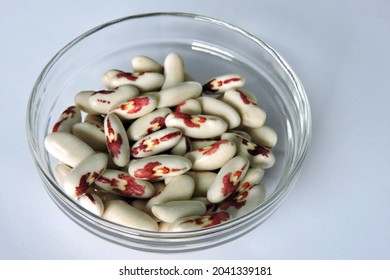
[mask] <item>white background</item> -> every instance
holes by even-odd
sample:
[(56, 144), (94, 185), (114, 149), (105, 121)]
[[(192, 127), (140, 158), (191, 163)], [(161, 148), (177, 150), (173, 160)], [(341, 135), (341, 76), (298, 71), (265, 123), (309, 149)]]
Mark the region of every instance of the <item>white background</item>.
[[(38, 1), (0, 0), (0, 13), (1, 141), (2, 147), (0, 177), (0, 259), (278, 259), (390, 259), (390, 90), (390, 5), (388, 1), (372, 0), (349, 1), (345, 0), (321, 1), (306, 0), (290, 1), (237, 0), (209, 1), (93, 1), (65, 0), (61, 1), (43, 0)], [(25, 130), (25, 116), (27, 101), (35, 80), (45, 65), (58, 50), (78, 35), (102, 23), (124, 16), (156, 11), (173, 11), (197, 13), (217, 18), (239, 26), (259, 37), (276, 49), (291, 65), (303, 82), (311, 105), (313, 118), (313, 138), (310, 151), (297, 184), (279, 210), (261, 226), (240, 239), (218, 247), (202, 251), (182, 254), (157, 254), (141, 252), (116, 245), (97, 237), (81, 228), (65, 216), (50, 199), (38, 177), (28, 149)]]

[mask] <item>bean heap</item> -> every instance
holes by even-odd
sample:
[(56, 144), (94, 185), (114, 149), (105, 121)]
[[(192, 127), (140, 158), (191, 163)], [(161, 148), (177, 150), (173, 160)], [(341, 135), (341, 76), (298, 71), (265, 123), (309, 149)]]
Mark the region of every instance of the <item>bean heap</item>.
[(145, 56), (136, 56), (131, 61), (133, 72), (126, 72), (114, 69), (107, 71), (102, 78), (105, 89), (96, 91), (80, 91), (74, 98), (75, 104), (64, 110), (45, 139), (45, 147), (49, 154), (61, 162), (55, 167), (55, 173), (64, 192), (86, 209), (103, 218), (128, 227), (152, 231), (186, 231), (211, 227), (237, 217), (253, 209), (265, 200), (265, 188), (260, 182), (265, 170), (275, 165), (275, 158), (271, 150), (277, 143), (277, 135), (273, 129), (265, 125), (266, 113), (256, 102), (256, 96), (243, 88), (246, 79), (240, 74), (229, 74), (216, 77), (203, 84), (194, 81), (185, 71), (183, 59), (178, 53), (168, 53), (162, 65), (152, 58)]

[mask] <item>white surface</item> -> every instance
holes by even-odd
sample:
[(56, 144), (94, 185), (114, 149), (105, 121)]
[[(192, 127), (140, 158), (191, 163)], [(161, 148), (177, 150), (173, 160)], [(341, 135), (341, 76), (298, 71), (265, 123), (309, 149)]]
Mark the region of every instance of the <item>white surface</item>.
[[(3, 152), (1, 161), (0, 214), (0, 259), (269, 259), (390, 259), (390, 116), (389, 112), (390, 96), (389, 90), (390, 58), (390, 3), (384, 0), (339, 1), (313, 1), (309, 0), (289, 1), (124, 1), (75, 1), (41, 1), (2, 0), (0, 12), (0, 71), (2, 84), (0, 108)], [(260, 227), (240, 239), (222, 246), (202, 251), (182, 254), (156, 254), (141, 252), (122, 247), (101, 239), (81, 228), (65, 216), (49, 198), (37, 174), (28, 149), (25, 133), (25, 114), (28, 97), (38, 75), (48, 61), (58, 50), (75, 37), (95, 26), (113, 19), (134, 14), (159, 11), (176, 11), (198, 13), (218, 18), (239, 26), (258, 36), (277, 50), (289, 63), (301, 78), (311, 103), (313, 119), (313, 139), (310, 152), (296, 186), (280, 209)]]

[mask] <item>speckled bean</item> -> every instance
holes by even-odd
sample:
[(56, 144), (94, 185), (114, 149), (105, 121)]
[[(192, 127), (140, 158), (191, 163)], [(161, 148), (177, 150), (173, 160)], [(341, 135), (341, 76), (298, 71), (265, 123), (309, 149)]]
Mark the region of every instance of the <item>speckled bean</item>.
[(65, 110), (64, 110), (52, 128), (51, 132), (60, 132), (58, 131), (70, 133), (72, 132), (72, 127), (76, 124), (80, 122), (81, 122), (81, 114), (80, 109), (76, 106), (70, 106)]
[(101, 114), (105, 114), (109, 113), (111, 109), (115, 107), (115, 106), (124, 102), (127, 100), (137, 97), (139, 95), (139, 91), (134, 86), (128, 85), (124, 85), (119, 87), (112, 90), (104, 90), (96, 91), (90, 95), (88, 101), (90, 108), (97, 112)]
[(249, 167), (249, 162), (245, 157), (237, 156), (228, 161), (219, 171), (215, 180), (208, 190), (207, 195), (208, 200), (213, 203), (218, 203), (222, 201), (231, 194), (235, 191), (238, 185), (245, 175)]
[(136, 158), (141, 158), (149, 156), (158, 154), (168, 150), (172, 148), (178, 144), (182, 137), (182, 133), (179, 129), (175, 128), (167, 128), (155, 132), (148, 135), (144, 137), (139, 140), (132, 146), (131, 151), (132, 156)]
[(86, 192), (86, 191), (96, 180), (105, 170), (107, 166), (107, 156), (101, 153), (93, 154), (82, 161), (72, 169), (68, 175), (64, 178), (63, 187), (65, 192), (71, 197), (76, 197), (80, 196)]
[(203, 85), (203, 90), (206, 92), (216, 93), (219, 94), (224, 92), (228, 90), (242, 87), (245, 83), (245, 77), (241, 75), (237, 74), (226, 74), (228, 75), (224, 75), (216, 77), (210, 80)]
[(185, 156), (187, 158), (192, 162), (192, 170), (205, 171), (215, 170), (220, 168), (236, 154), (236, 145), (232, 142), (228, 140), (221, 140), (216, 142), (211, 145), (188, 152)]
[(166, 116), (165, 123), (167, 127), (173, 127), (181, 129), (184, 135), (190, 137), (200, 139), (205, 139), (219, 136), (227, 130), (227, 123), (219, 117), (206, 115), (190, 115), (182, 113), (177, 112), (173, 112)]
[(164, 77), (161, 73), (151, 72), (143, 72), (133, 73), (125, 72), (115, 69), (107, 71), (103, 76), (102, 81), (104, 85), (107, 89), (114, 89), (121, 86), (126, 85), (131, 85), (136, 87), (139, 91), (144, 92), (153, 91), (160, 88), (164, 81)]
[(66, 164), (72, 167), (74, 167), (87, 157), (95, 153), (95, 152), (91, 147), (81, 140), (75, 136), (69, 133), (63, 132), (56, 132), (48, 134), (45, 138), (44, 143), (46, 149), (53, 157)]
[(116, 165), (121, 167), (125, 166), (129, 163), (130, 157), (130, 147), (126, 131), (122, 123), (118, 117), (115, 114), (111, 113), (107, 114), (104, 120), (104, 128), (106, 143), (107, 148), (110, 155)]
[(129, 174), (133, 177), (138, 179), (147, 180), (157, 180), (180, 175), (185, 173), (191, 168), (192, 164), (187, 158), (181, 156), (171, 155), (156, 155), (134, 160), (130, 162), (128, 170)]
[(139, 180), (132, 177), (126, 172), (117, 170), (108, 169), (94, 182), (97, 186), (105, 190), (122, 196), (136, 198), (149, 198), (153, 196), (155, 192), (155, 188), (150, 182), (143, 180)]

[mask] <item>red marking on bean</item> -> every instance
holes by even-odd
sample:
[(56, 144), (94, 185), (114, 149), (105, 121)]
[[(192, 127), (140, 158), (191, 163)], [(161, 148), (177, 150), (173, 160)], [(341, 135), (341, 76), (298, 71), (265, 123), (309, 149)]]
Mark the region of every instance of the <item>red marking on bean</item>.
[(135, 155), (138, 155), (140, 151), (144, 152), (148, 152), (152, 150), (150, 149), (152, 148), (159, 144), (161, 142), (157, 139), (155, 139), (151, 140), (152, 143), (151, 147), (149, 147), (149, 145), (145, 144), (145, 142), (150, 140), (151, 139), (145, 139), (147, 140), (142, 140), (139, 145), (135, 147), (132, 149), (132, 153)]
[(123, 142), (122, 139), (121, 135), (119, 134), (113, 129), (109, 118), (107, 118), (107, 129), (106, 144), (111, 157), (117, 158), (120, 155), (121, 151), (121, 147)]
[(246, 199), (249, 193), (248, 191), (244, 191), (236, 197), (230, 200), (226, 201), (225, 201), (220, 205), (219, 209), (222, 210), (226, 210), (230, 207), (235, 207), (233, 208), (239, 209), (245, 205), (246, 203)]
[(177, 105), (175, 109), (175, 112), (180, 112), (181, 111), (181, 107), (185, 105), (186, 104), (186, 100), (184, 100), (184, 101)]
[(178, 137), (182, 135), (182, 132), (180, 131), (175, 131), (177, 132), (173, 132), (166, 135), (160, 138), (160, 141), (163, 142), (170, 140), (176, 137)]
[(157, 179), (161, 177), (162, 176), (157, 175), (156, 177), (155, 173), (154, 168), (161, 165), (161, 163), (159, 162), (149, 162), (142, 168), (137, 169), (134, 173), (134, 177), (138, 178), (149, 179)]
[(59, 129), (62, 123), (66, 120), (74, 117), (76, 113), (75, 108), (77, 107), (73, 106), (71, 106), (62, 112), (62, 113), (59, 119), (60, 120), (56, 122), (52, 129), (52, 132), (57, 132)]
[(130, 100), (120, 105), (119, 108), (124, 111), (127, 111), (128, 114), (133, 114), (139, 112), (142, 108), (143, 107), (149, 104), (149, 98), (147, 97), (139, 97)]
[(242, 91), (238, 90), (236, 90), (240, 95), (240, 97), (244, 104), (248, 105), (252, 103), (246, 96)]
[(228, 140), (220, 140), (208, 146), (201, 148), (197, 149), (196, 151), (200, 152), (204, 155), (210, 155), (215, 153), (220, 147), (220, 146), (229, 142)]
[(165, 126), (165, 117), (157, 117), (151, 121), (150, 124), (149, 128), (147, 129), (147, 133), (150, 134), (150, 133), (155, 131), (158, 130), (164, 126)]
[(223, 84), (228, 84), (232, 82), (238, 82), (242, 80), (242, 79), (238, 77), (236, 77), (232, 78), (223, 80)]
[(116, 91), (108, 90), (99, 90), (101, 91), (96, 91), (91, 94), (91, 96), (98, 94), (102, 94), (105, 95), (110, 94), (115, 92)]
[(123, 73), (118, 73), (116, 76), (116, 78), (124, 78), (130, 81), (136, 81), (139, 77), (140, 76), (144, 75), (145, 73), (146, 72), (141, 72), (136, 74), (132, 73), (131, 73), (121, 72)]
[(230, 172), (224, 176), (222, 180), (223, 186), (223, 188), (221, 190), (222, 193), (225, 197), (232, 193), (236, 188), (236, 185), (231, 181), (231, 177), (232, 173)]
[(110, 104), (111, 102), (107, 100), (101, 99), (97, 99), (97, 102)]
[[(268, 157), (270, 152), (269, 150), (264, 147), (261, 146), (256, 144), (245, 139), (243, 139), (241, 143), (248, 147), (247, 152), (248, 150), (248, 153), (254, 156), (261, 154), (263, 156)], [(249, 142), (250, 143), (255, 147), (251, 149), (248, 146)]]
[[(79, 183), (75, 188), (75, 194), (78, 196), (82, 195), (89, 187), (100, 175), (99, 173), (95, 172), (91, 174), (90, 172), (86, 173), (87, 174), (82, 175), (79, 181)], [(91, 182), (88, 182), (88, 180), (91, 180)]]
[(192, 220), (186, 220), (181, 223), (181, 224), (190, 223), (194, 223), (201, 226), (205, 228), (213, 226), (220, 224), (225, 221), (227, 221), (230, 217), (230, 215), (226, 212), (208, 212), (201, 216)]
[(247, 181), (243, 183), (240, 188), (245, 189), (251, 186), (250, 182)]
[[(203, 117), (199, 116), (195, 118), (198, 118), (197, 120), (191, 115), (179, 112), (173, 112), (174, 117), (180, 119), (182, 119), (187, 127), (194, 128), (199, 128), (200, 126), (200, 124), (205, 123), (207, 119)], [(195, 121), (193, 120), (195, 119)]]
[(145, 187), (137, 183), (134, 178), (125, 174), (120, 174), (119, 173), (118, 178), (126, 181), (125, 189), (124, 190), (116, 189), (113, 191), (130, 196), (142, 196), (145, 192)]

